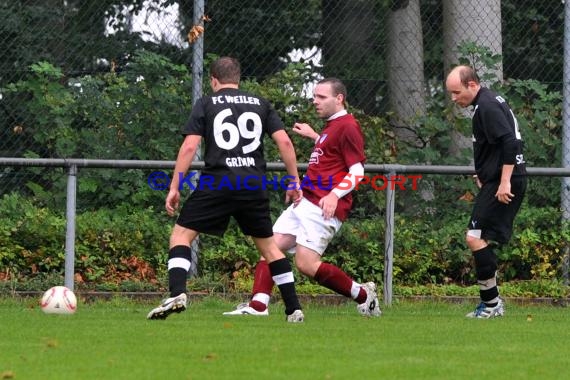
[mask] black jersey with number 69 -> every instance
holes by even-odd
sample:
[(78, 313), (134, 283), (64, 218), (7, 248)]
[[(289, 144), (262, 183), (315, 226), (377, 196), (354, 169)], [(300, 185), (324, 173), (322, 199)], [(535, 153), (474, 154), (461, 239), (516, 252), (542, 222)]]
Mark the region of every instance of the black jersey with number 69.
[(267, 135), (271, 136), (274, 132), (284, 129), (283, 123), (275, 110), (267, 100), (240, 90), (231, 88), (224, 88), (214, 94), (202, 97), (195, 103), (189, 120), (182, 130), (182, 135), (200, 135), (203, 139), (204, 160), (205, 166), (201, 174), (200, 189), (210, 189), (225, 193), (230, 191), (236, 196), (243, 199), (253, 199), (266, 196), (266, 190), (274, 185), (265, 182), (266, 161), (264, 157), (263, 138)]

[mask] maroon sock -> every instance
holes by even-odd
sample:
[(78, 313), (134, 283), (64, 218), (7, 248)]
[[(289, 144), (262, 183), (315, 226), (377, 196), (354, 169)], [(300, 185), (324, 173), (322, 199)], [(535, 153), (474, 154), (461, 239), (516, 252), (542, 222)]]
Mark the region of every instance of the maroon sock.
[(361, 287), (358, 295), (356, 299), (354, 300), (359, 304), (361, 304), (365, 302), (367, 298), (367, 293), (363, 286)]
[[(252, 295), (259, 293), (267, 294), (271, 296), (272, 290), (274, 284), (269, 267), (268, 263), (264, 260), (260, 260), (257, 264), (255, 269), (254, 278), (254, 282), (253, 286)], [(251, 300), (248, 305), (257, 311), (263, 311), (268, 307), (263, 302)]]
[(249, 302), (249, 306), (255, 310), (259, 312), (262, 312), (267, 309), (267, 305), (266, 305), (262, 302), (254, 300), (253, 300)]
[(327, 263), (321, 263), (314, 277), (315, 280), (320, 284), (338, 293), (347, 297), (352, 298), (351, 291), (353, 280), (343, 271), (334, 265)]

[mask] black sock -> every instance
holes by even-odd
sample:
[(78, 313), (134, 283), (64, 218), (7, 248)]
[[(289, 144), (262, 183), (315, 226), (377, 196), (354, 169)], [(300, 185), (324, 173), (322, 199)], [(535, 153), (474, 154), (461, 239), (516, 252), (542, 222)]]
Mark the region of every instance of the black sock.
[(286, 258), (283, 258), (269, 263), (269, 268), (273, 279), (279, 288), (285, 307), (285, 313), (288, 315), (292, 314), (295, 310), (300, 310), (301, 308), (296, 291), (293, 275), (290, 263)]
[[(493, 302), (499, 297), (499, 291), (496, 282), (497, 257), (491, 245), (487, 246), (474, 252), (473, 253), (477, 278), (480, 288), (479, 292), (481, 300), (488, 306), (492, 307), (496, 306), (497, 302)], [(491, 285), (488, 281), (492, 281)]]
[[(178, 265), (173, 266), (169, 265), (170, 269), (168, 270), (169, 282), (169, 287), (170, 297), (174, 297), (187, 292), (187, 288), (186, 284), (188, 273), (188, 268)], [(178, 261), (177, 259), (183, 259), (179, 262), (184, 263), (186, 262), (191, 263), (191, 249), (187, 246), (175, 246), (169, 250), (169, 263), (171, 260)]]

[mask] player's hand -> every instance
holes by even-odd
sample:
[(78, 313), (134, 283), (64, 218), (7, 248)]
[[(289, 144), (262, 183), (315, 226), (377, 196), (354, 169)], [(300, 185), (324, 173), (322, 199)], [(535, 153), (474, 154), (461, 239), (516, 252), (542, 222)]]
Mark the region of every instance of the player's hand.
[(286, 191), (285, 203), (287, 204), (290, 202), (292, 202), (295, 208), (297, 206), (303, 197), (302, 190), (300, 189), (290, 189)]
[(337, 195), (331, 192), (324, 197), (319, 200), (319, 206), (322, 210), (322, 214), (325, 220), (327, 220), (334, 217), (335, 213), (338, 203), (338, 199)]
[(477, 175), (473, 175), (473, 178), (476, 184), (476, 185), (479, 189), (482, 188), (482, 183), (479, 179)]
[(514, 197), (514, 194), (511, 193), (511, 186), (510, 182), (501, 182), (495, 195), (498, 201), (505, 204), (509, 204)]
[(306, 123), (295, 123), (292, 129), (293, 131), (302, 136), (313, 139), (313, 140), (317, 138), (318, 134), (314, 131), (310, 125)]
[(166, 198), (165, 205), (166, 210), (169, 216), (174, 216), (175, 213), (178, 208), (180, 199), (180, 194), (178, 190), (176, 189), (171, 189), (168, 194)]

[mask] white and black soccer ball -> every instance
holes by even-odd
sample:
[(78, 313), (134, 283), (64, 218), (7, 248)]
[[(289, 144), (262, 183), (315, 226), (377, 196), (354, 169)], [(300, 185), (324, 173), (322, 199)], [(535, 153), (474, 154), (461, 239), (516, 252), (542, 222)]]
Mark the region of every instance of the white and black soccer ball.
[(71, 290), (64, 286), (54, 286), (44, 293), (40, 302), (40, 306), (43, 312), (49, 314), (72, 314), (76, 312), (77, 306), (77, 300), (75, 294)]

